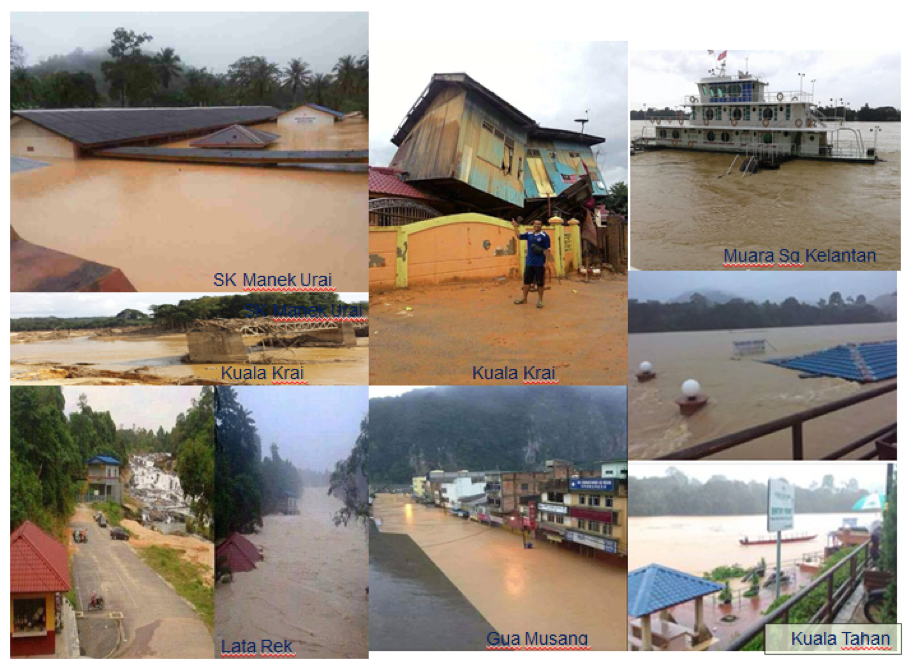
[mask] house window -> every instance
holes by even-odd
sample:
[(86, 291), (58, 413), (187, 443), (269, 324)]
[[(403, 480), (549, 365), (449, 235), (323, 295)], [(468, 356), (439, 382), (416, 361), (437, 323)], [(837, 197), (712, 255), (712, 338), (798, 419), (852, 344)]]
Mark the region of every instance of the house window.
[(520, 182), (523, 176), (523, 159), (524, 158), (520, 157), (518, 159), (517, 178)]
[(578, 529), (584, 530), (585, 528), (585, 520), (581, 519), (577, 520)]
[(586, 496), (584, 495), (579, 495), (579, 505), (586, 505)]
[(504, 139), (504, 146), (502, 168), (503, 172), (507, 174), (512, 174), (514, 154), (514, 139), (507, 136)]
[(564, 524), (564, 517), (561, 515), (556, 515), (555, 518), (555, 523), (560, 525)]
[(605, 508), (612, 508), (613, 506), (613, 499), (610, 497), (604, 497), (603, 500), (603, 504)]
[(525, 483), (526, 484), (521, 484), (521, 491), (528, 491), (529, 487), (529, 485)]
[(603, 534), (608, 536), (612, 535), (612, 524), (608, 524), (604, 523), (602, 527), (602, 532)]
[(589, 521), (588, 524), (588, 530), (594, 532), (599, 532), (600, 530), (600, 522), (594, 521)]
[(554, 515), (550, 513), (549, 513), (547, 514), (546, 515), (546, 520), (549, 522), (554, 522)]
[(598, 496), (590, 496), (589, 499), (589, 505), (594, 507), (598, 507), (601, 505), (600, 502), (600, 497)]

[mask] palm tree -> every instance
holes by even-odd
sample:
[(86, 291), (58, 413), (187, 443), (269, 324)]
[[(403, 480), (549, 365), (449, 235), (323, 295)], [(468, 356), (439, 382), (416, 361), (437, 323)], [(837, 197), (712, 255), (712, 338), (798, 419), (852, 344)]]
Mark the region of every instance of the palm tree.
[(340, 57), (333, 69), (341, 98), (344, 99), (352, 90), (356, 86), (356, 82), (358, 77), (358, 61), (353, 55)]
[(180, 56), (176, 54), (174, 48), (168, 47), (161, 50), (155, 57), (154, 62), (155, 68), (158, 73), (162, 85), (164, 89), (168, 89), (172, 78), (176, 78), (180, 77), (182, 72)]
[(283, 86), (292, 88), (294, 106), (297, 107), (297, 95), (298, 89), (302, 89), (311, 81), (313, 73), (308, 68), (308, 63), (298, 58), (293, 58), (288, 62), (288, 66), (284, 71), (284, 77)]
[(311, 101), (318, 105), (327, 106), (326, 96), (333, 83), (332, 75), (328, 74), (324, 74), (316, 73), (311, 79), (308, 87), (311, 97)]

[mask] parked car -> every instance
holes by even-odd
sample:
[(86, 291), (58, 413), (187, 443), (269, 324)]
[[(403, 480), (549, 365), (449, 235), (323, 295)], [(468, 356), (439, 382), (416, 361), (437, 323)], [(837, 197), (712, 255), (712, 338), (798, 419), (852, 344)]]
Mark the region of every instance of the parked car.
[(102, 515), (100, 515), (97, 519), (98, 526), (103, 528), (107, 527), (107, 523), (106, 518)]
[(129, 534), (126, 530), (121, 527), (115, 527), (110, 530), (110, 533), (112, 540), (129, 540)]

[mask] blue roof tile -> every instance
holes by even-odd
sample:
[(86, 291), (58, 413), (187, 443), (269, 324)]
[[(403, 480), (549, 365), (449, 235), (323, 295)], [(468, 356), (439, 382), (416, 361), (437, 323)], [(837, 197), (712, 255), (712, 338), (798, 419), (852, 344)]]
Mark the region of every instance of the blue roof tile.
[(654, 563), (628, 573), (628, 616), (641, 617), (694, 599), (721, 591), (723, 587), (717, 583), (666, 567)]
[(862, 383), (875, 382), (897, 377), (897, 341), (887, 341), (874, 343), (848, 344), (799, 356), (764, 360), (767, 363), (794, 370), (826, 376), (841, 378)]
[(99, 462), (104, 464), (117, 465), (119, 466), (120, 462), (116, 458), (100, 455), (90, 457), (87, 461), (88, 464)]

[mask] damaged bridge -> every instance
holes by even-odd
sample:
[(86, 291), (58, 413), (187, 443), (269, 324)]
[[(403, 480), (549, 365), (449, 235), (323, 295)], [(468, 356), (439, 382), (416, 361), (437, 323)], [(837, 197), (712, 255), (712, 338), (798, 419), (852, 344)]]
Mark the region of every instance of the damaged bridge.
[(353, 321), (325, 319), (310, 322), (302, 321), (279, 322), (268, 318), (197, 320), (186, 334), (189, 350), (188, 361), (192, 363), (249, 363), (250, 348), (258, 347), (282, 349), (298, 347), (353, 347), (357, 345), (357, 336), (368, 336), (369, 318), (358, 318)]

